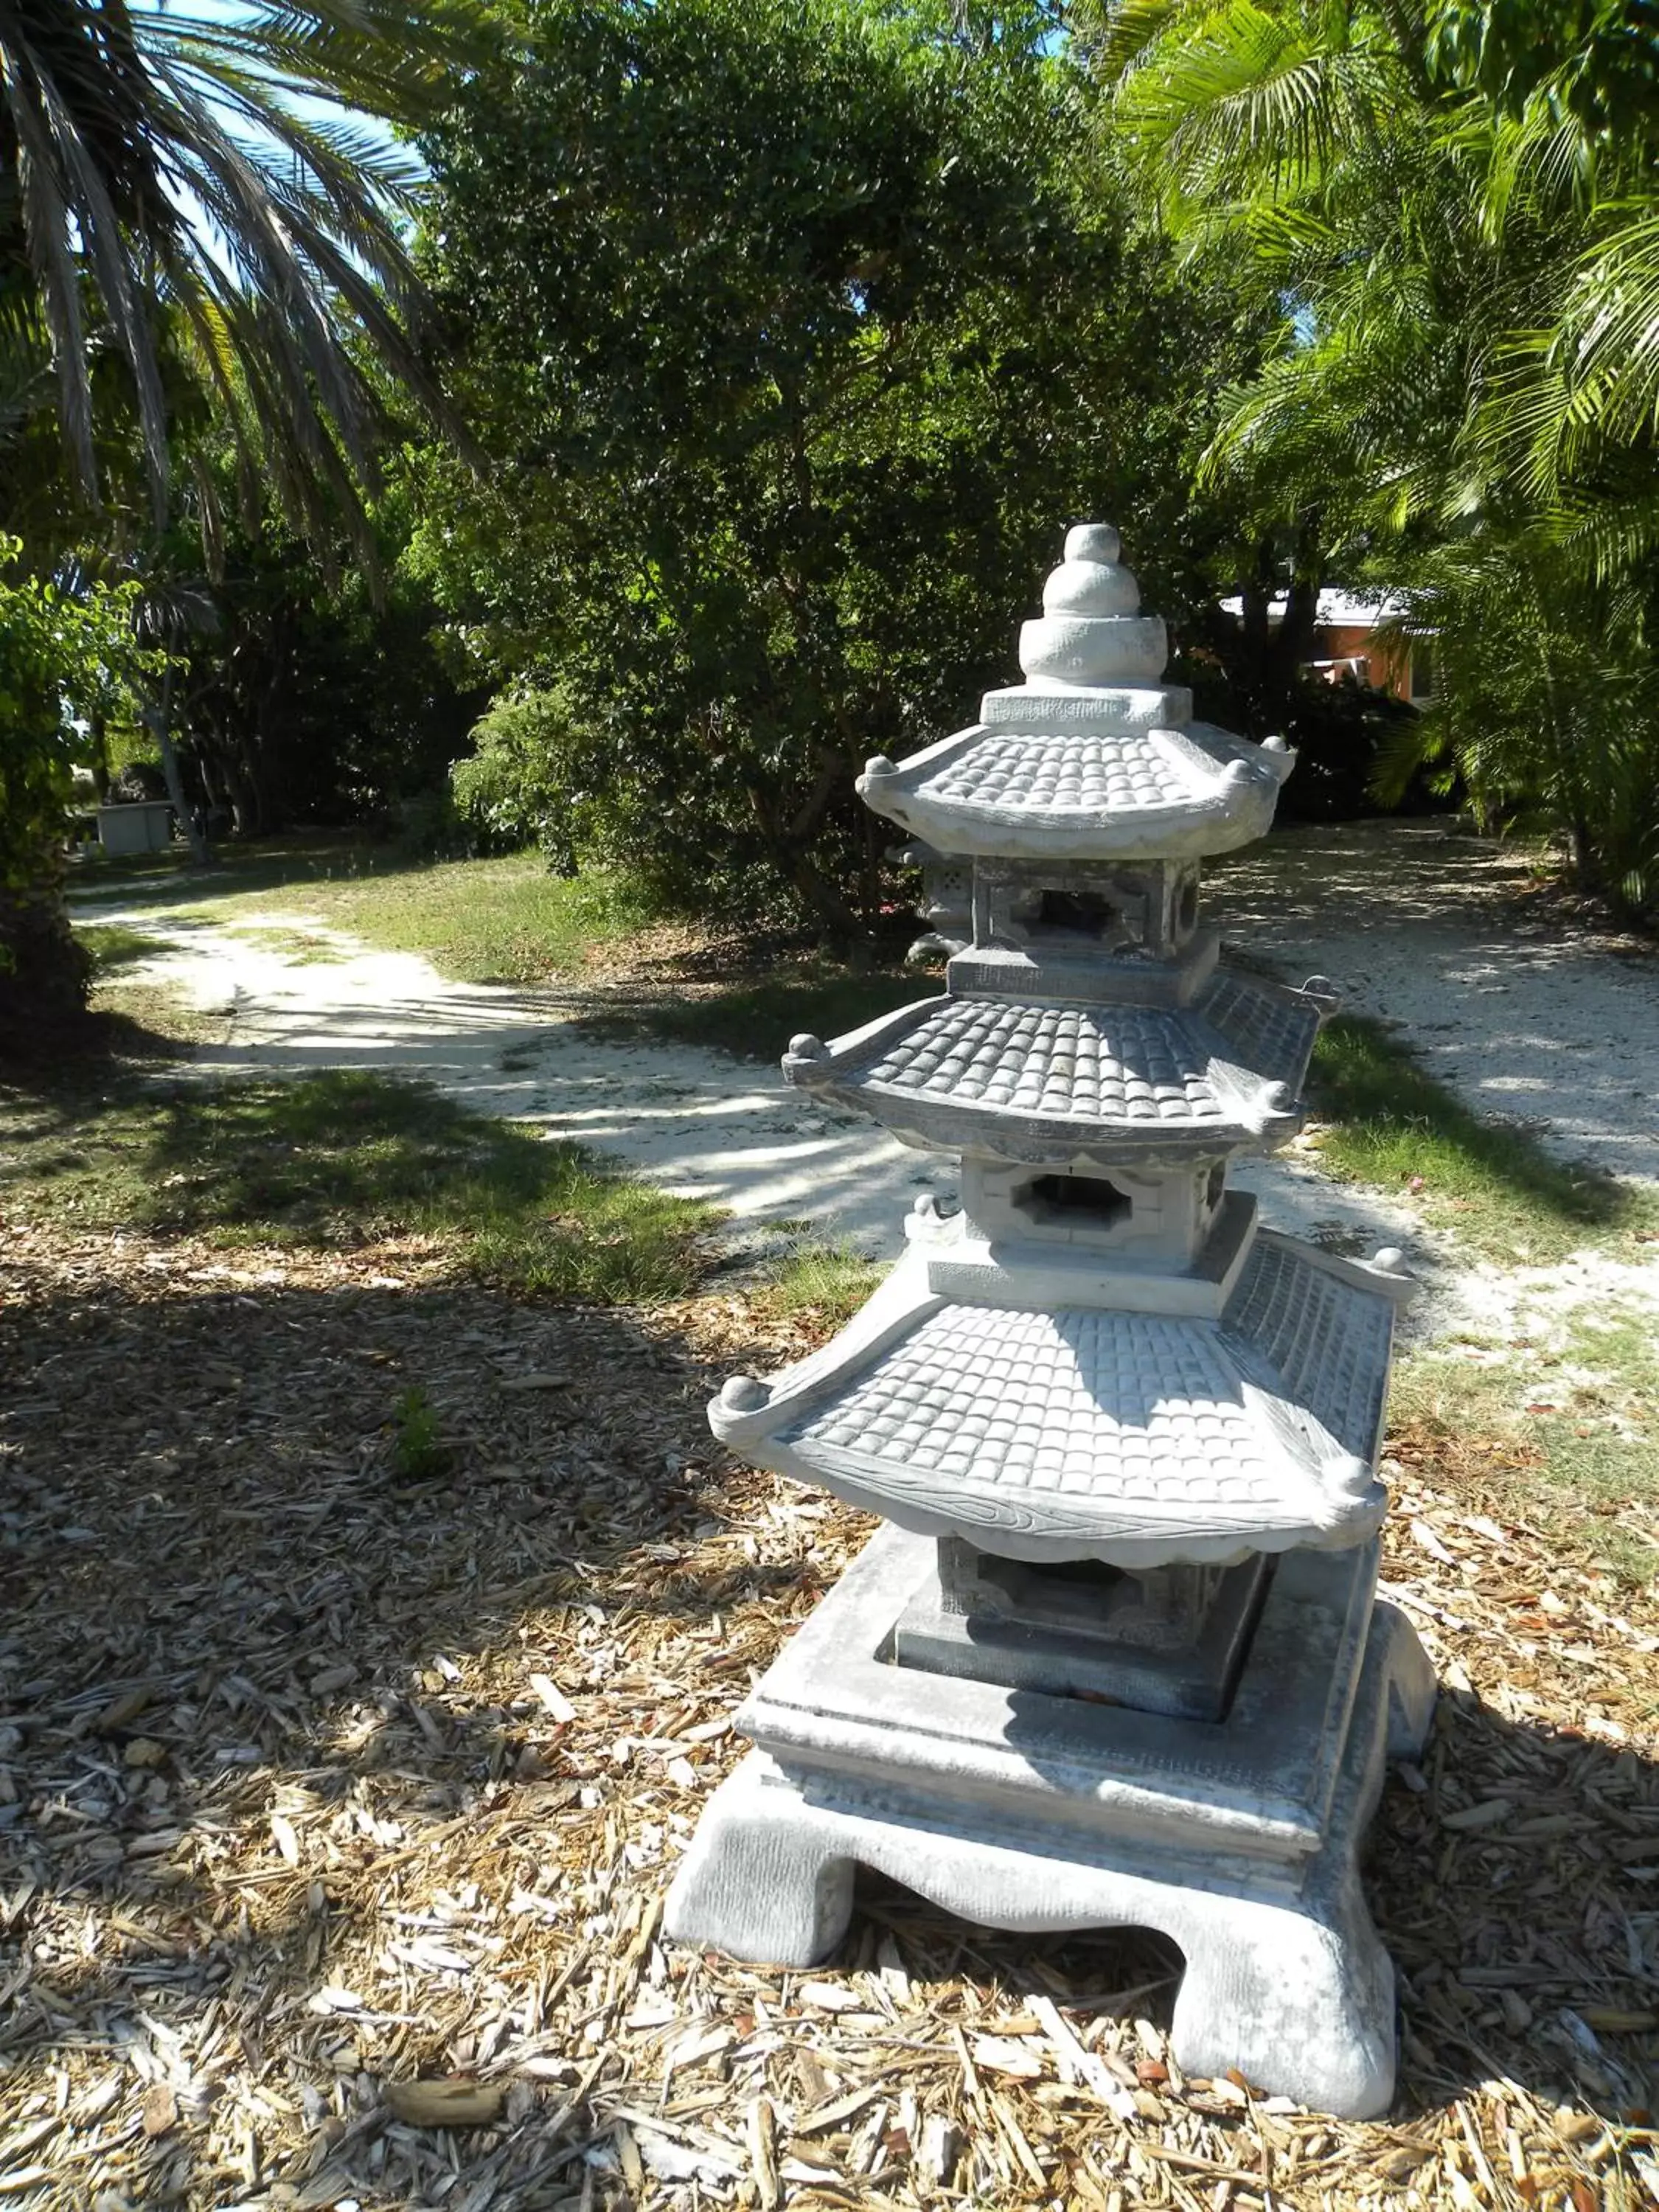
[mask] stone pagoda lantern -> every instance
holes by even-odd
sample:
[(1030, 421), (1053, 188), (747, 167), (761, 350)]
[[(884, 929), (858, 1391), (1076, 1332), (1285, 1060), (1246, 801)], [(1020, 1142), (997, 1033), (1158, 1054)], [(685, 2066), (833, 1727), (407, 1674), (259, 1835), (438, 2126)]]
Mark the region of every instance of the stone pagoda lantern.
[(1392, 1251), (1357, 1265), (1258, 1225), (1255, 1199), (1227, 1188), (1231, 1158), (1279, 1146), (1299, 1127), (1304, 1076), (1328, 1000), (1218, 965), (1217, 933), (1199, 920), (1199, 863), (1261, 836), (1294, 756), (1193, 720), (1190, 693), (1164, 684), (1165, 625), (1145, 615), (1110, 527), (1074, 527), (1018, 647), (1025, 682), (985, 696), (977, 723), (898, 764), (878, 757), (859, 784), (868, 805), (971, 873), (971, 943), (950, 961), (945, 990), (829, 1043), (797, 1036), (782, 1064), (793, 1085), (860, 1108), (911, 1145), (961, 1153), (960, 1211), (918, 1202), (904, 1259), (833, 1343), (766, 1382), (733, 1376), (710, 1410), (714, 1432), (743, 1456), (882, 1515), (885, 1523), (781, 1656), (738, 1715), (754, 1748), (711, 1800), (668, 1900), (669, 1932), (751, 1960), (807, 1966), (829, 1954), (848, 1923), (854, 1867), (872, 1866), (967, 1919), (1019, 1931), (1131, 1924), (1162, 1930), (1184, 1955), (1172, 2043), (1189, 2075), (1239, 2069), (1254, 2084), (1345, 2117), (1376, 2114), (1391, 2100), (1395, 2062), (1392, 1971), (1364, 1907), (1356, 1857), (1389, 1756), (1418, 1751), (1432, 1708), (1433, 1679), (1410, 1625), (1375, 1595), (1385, 1492), (1376, 1474), (1395, 1308), (1411, 1287)]

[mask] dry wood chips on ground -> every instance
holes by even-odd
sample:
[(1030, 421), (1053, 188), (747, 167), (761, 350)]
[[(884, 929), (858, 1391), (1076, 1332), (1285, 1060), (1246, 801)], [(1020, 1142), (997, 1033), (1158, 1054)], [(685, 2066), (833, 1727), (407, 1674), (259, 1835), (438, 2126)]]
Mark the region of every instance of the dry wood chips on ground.
[[(1389, 1583), (1427, 1639), (1448, 1689), (1429, 1754), (1389, 1788), (1378, 1818), (1371, 1895), (1405, 1982), (1402, 2092), (1386, 2124), (1340, 2126), (1229, 2080), (1184, 2080), (1166, 2045), (1175, 1966), (1149, 1937), (1009, 1938), (963, 1926), (897, 1889), (870, 1890), (842, 1954), (811, 1973), (752, 1971), (659, 1940), (661, 1893), (708, 1793), (739, 1753), (732, 1710), (867, 1531), (857, 1516), (726, 1461), (710, 1443), (702, 1402), (728, 1365), (768, 1365), (800, 1346), (729, 1297), (654, 1315), (559, 1310), (455, 1287), (429, 1250), (388, 1249), (312, 1261), (23, 1231), (0, 1246), (5, 1609), (0, 1632), (0, 2201), (44, 2206), (574, 2207), (979, 2204), (992, 2206), (1639, 2205), (1659, 2195), (1644, 2108), (1659, 1972), (1659, 1773), (1653, 1763), (1659, 1607), (1553, 1554), (1545, 1532), (1488, 1519), (1478, 1438), (1448, 1468), (1399, 1440)], [(399, 1479), (394, 1408), (413, 1386), (428, 1394), (451, 1463), (441, 1480)]]

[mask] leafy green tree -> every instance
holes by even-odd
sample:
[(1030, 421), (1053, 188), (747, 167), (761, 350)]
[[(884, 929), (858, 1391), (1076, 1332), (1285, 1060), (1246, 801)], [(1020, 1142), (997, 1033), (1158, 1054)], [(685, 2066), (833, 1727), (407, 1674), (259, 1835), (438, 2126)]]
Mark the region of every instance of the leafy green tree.
[(137, 714), (146, 688), (162, 673), (163, 655), (138, 643), (133, 620), (137, 586), (90, 586), (76, 596), (39, 578), (15, 574), (21, 548), (17, 538), (0, 537), (0, 1037), (15, 1024), (72, 1012), (82, 1002), (85, 964), (70, 936), (61, 896), (63, 835), (75, 763), (84, 754), (86, 726), (99, 719)]
[(1180, 532), (1179, 453), (1196, 356), (1194, 303), (1083, 190), (1091, 92), (1075, 68), (1045, 51), (1046, 18), (807, 0), (524, 0), (500, 69), (480, 73), (423, 143), (435, 182), (423, 251), (459, 352), (456, 384), (491, 466), (474, 481), (440, 448), (422, 457), (418, 555), (481, 666), (507, 690), (557, 696), (544, 733), (579, 850), (628, 863), (679, 903), (801, 915), (840, 939), (870, 928), (890, 891), (881, 827), (855, 802), (853, 779), (871, 754), (904, 751), (957, 724), (979, 688), (1012, 675), (1010, 578), (1041, 579), (1065, 520), (1106, 512), (1121, 523), (1159, 604), (1189, 600), (1197, 571)]
[(170, 380), (181, 364), (210, 388), (298, 511), (319, 483), (349, 491), (338, 449), (366, 466), (379, 408), (373, 377), (352, 343), (359, 331), (408, 384), (437, 399), (404, 319), (416, 301), (399, 228), (413, 209), (419, 166), (368, 118), (414, 120), (476, 47), (477, 15), (459, 0), (255, 0), (240, 6), (134, 6), (127, 0), (15, 0), (0, 18), (0, 165), (10, 187), (0, 199), (0, 298), (9, 294), (13, 313), (38, 312), (56, 363), (62, 425), (84, 484), (94, 484), (93, 356), (104, 344), (118, 356), (130, 376), (158, 504), (169, 472)]
[(579, 850), (592, 826), (583, 822), (579, 781), (584, 745), (580, 724), (565, 697), (555, 690), (501, 699), (479, 720), (472, 732), (473, 751), (453, 763), (450, 776), (454, 804), (471, 842), (480, 851), (509, 851), (538, 845), (562, 872), (575, 872)]

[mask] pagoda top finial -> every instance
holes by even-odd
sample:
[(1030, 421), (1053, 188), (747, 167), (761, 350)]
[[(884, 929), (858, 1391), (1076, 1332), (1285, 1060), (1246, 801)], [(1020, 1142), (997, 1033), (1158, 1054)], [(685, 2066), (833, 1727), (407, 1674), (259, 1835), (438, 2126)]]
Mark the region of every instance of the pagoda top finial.
[(1133, 574), (1119, 565), (1121, 542), (1117, 530), (1109, 524), (1080, 524), (1069, 528), (1065, 539), (1062, 563), (1051, 572), (1043, 591), (1044, 612), (1098, 615), (1136, 612), (1139, 607), (1139, 591)]
[(1029, 681), (1044, 687), (1088, 688), (1156, 679), (1162, 674), (1167, 648), (1163, 623), (1139, 616), (1139, 590), (1133, 573), (1119, 564), (1120, 536), (1110, 524), (1074, 525), (1066, 533), (1062, 563), (1050, 573), (1042, 592), (1043, 617), (1022, 625), (1019, 647), (1020, 665)]

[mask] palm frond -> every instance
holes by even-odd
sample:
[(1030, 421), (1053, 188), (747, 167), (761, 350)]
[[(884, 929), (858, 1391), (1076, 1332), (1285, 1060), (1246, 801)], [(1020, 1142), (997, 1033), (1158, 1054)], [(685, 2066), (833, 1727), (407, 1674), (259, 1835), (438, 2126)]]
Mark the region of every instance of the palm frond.
[(401, 234), (421, 179), (417, 159), (367, 118), (417, 124), (482, 49), (483, 15), (475, 0), (258, 0), (231, 13), (202, 1), (155, 9), (124, 0), (9, 0), (0, 9), (0, 103), (11, 120), (22, 240), (52, 336), (64, 433), (83, 483), (93, 483), (90, 347), (83, 293), (94, 295), (107, 339), (128, 367), (158, 502), (166, 491), (167, 410), (158, 353), (157, 316), (177, 316), (192, 334), (202, 369), (218, 394), (255, 376), (270, 413), (257, 408), (269, 452), (284, 442), (294, 463), (333, 482), (342, 454), (357, 473), (368, 473), (380, 391), (356, 349), (359, 342), (430, 410), (443, 413), (443, 398), (422, 359), (418, 327), (422, 297)]

